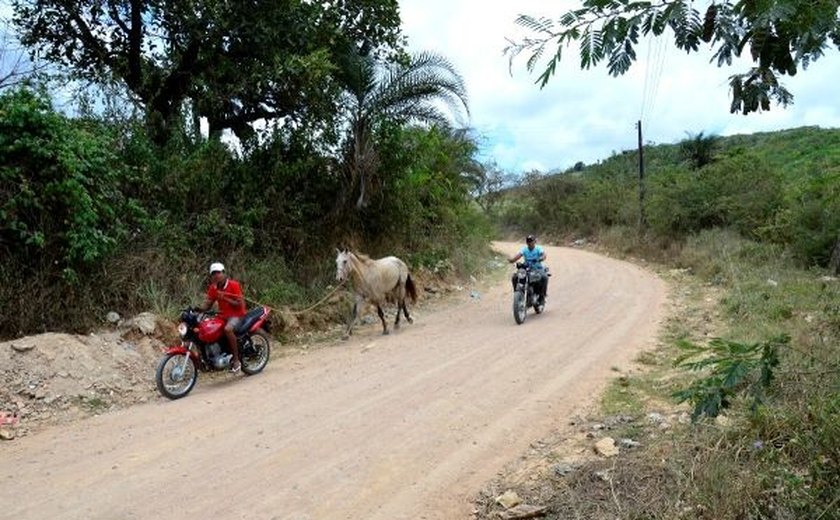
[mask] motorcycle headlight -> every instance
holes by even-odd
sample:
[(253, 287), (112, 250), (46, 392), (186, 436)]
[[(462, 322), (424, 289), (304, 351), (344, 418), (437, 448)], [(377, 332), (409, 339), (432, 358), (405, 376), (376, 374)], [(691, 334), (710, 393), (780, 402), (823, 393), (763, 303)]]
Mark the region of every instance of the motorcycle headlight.
[(188, 329), (187, 324), (183, 322), (180, 322), (178, 326), (178, 332), (180, 336), (182, 338), (186, 336)]

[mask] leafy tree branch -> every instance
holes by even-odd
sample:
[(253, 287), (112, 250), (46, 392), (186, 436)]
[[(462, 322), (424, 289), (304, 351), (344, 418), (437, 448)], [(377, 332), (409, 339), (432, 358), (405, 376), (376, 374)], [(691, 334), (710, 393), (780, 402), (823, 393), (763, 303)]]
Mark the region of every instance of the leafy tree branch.
[(520, 54), (530, 53), (525, 66), (530, 73), (541, 69), (537, 81), (541, 89), (551, 80), (563, 55), (563, 49), (578, 41), (581, 68), (588, 69), (606, 60), (608, 72), (614, 76), (625, 74), (637, 58), (635, 49), (641, 37), (661, 35), (670, 29), (674, 45), (688, 53), (697, 52), (705, 42), (715, 52), (712, 59), (718, 66), (731, 65), (734, 58), (747, 55), (756, 66), (730, 77), (731, 98), (730, 112), (747, 114), (770, 109), (772, 101), (785, 106), (793, 102), (793, 96), (779, 81), (779, 76), (794, 75), (822, 56), (830, 48), (840, 48), (840, 0), (815, 0), (807, 2), (792, 0), (762, 0), (717, 1), (708, 3), (703, 14), (691, 0), (665, 0), (658, 2), (619, 0), (585, 0), (582, 8), (569, 11), (557, 19), (520, 15), (515, 22), (532, 33), (518, 41), (511, 41), (505, 52), (512, 63)]

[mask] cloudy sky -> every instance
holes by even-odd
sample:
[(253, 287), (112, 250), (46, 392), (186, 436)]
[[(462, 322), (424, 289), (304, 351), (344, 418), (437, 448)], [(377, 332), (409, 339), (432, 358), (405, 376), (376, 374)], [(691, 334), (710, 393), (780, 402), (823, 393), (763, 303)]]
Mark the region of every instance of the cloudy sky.
[(793, 78), (785, 77), (782, 83), (795, 95), (794, 105), (784, 108), (774, 105), (769, 112), (746, 116), (729, 114), (728, 76), (748, 69), (748, 63), (721, 68), (709, 63), (711, 51), (689, 55), (676, 49), (669, 39), (644, 40), (637, 49), (638, 60), (626, 75), (616, 78), (609, 76), (604, 66), (580, 71), (577, 47), (567, 48), (557, 74), (542, 91), (534, 82), (537, 74), (529, 74), (524, 66), (528, 56), (523, 54), (509, 71), (509, 59), (502, 54), (508, 39), (524, 33), (513, 22), (519, 14), (543, 15), (555, 18), (581, 4), (570, 0), (528, 0), (506, 1), (468, 0), (399, 0), (404, 29), (411, 51), (432, 50), (447, 56), (466, 79), (470, 99), (471, 125), (481, 137), (483, 160), (496, 162), (504, 170), (514, 172), (565, 169), (580, 161), (591, 163), (637, 146), (636, 121), (642, 119), (645, 143), (674, 143), (686, 138), (686, 132), (725, 135), (775, 130), (810, 125), (840, 128), (840, 96), (837, 92), (840, 81), (840, 54), (835, 49)]

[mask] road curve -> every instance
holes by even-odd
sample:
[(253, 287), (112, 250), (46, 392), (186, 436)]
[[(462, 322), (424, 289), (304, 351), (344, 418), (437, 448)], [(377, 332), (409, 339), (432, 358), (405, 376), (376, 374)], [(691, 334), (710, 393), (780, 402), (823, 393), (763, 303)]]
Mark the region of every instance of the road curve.
[[(658, 277), (634, 265), (575, 249), (545, 247), (552, 274), (547, 311), (517, 327), (512, 317), (510, 284), (505, 281), (472, 299), (466, 290), (458, 301), (418, 313), (414, 324), (386, 337), (378, 335), (379, 324), (360, 329), (353, 339), (298, 355), (275, 358), (261, 376), (202, 380), (190, 396), (178, 401), (161, 400), (51, 429), (0, 446), (0, 519), (146, 519), (150, 518), (283, 519), (469, 519), (474, 494), (506, 464), (593, 399), (611, 376), (611, 367), (625, 367), (642, 349), (652, 346), (664, 308), (666, 286)], [(495, 247), (509, 255), (518, 245), (500, 242)]]

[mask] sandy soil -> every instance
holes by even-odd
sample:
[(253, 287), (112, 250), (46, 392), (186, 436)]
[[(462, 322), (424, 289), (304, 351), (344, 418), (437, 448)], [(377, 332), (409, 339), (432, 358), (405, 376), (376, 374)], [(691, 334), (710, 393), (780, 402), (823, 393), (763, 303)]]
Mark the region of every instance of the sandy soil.
[[(566, 423), (571, 415), (591, 404), (616, 368), (625, 368), (640, 351), (653, 345), (666, 298), (666, 284), (639, 267), (579, 250), (547, 247), (552, 276), (546, 312), (517, 326), (512, 317), (510, 286), (507, 279), (471, 298), (468, 290), (447, 305), (416, 314), (416, 322), (389, 336), (380, 336), (378, 323), (360, 329), (352, 339), (302, 354), (274, 359), (263, 374), (253, 377), (200, 378), (194, 393), (179, 401), (158, 400), (73, 423), (59, 425), (0, 445), (0, 519), (48, 519), (244, 518), (255, 519), (470, 519), (475, 493), (533, 442)], [(502, 242), (499, 249), (509, 254), (518, 246)]]

